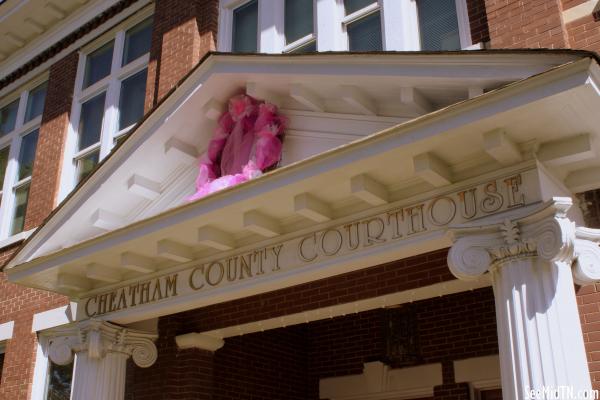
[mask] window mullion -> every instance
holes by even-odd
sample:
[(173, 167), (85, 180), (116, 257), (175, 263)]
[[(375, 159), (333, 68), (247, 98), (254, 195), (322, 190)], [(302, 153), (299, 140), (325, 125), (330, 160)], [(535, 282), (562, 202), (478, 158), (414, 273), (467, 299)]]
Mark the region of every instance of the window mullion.
[(342, 22), (344, 14), (344, 9), (343, 0), (318, 0), (315, 5), (316, 11), (316, 24), (317, 46), (317, 50), (321, 52), (326, 51), (342, 51), (348, 49), (347, 38)]
[(0, 238), (5, 238), (9, 236), (12, 220), (12, 212), (14, 205), (14, 194), (13, 187), (17, 180), (18, 166), (18, 159), (21, 141), (21, 136), (16, 134), (12, 138), (9, 152), (9, 156), (4, 183), (2, 190), (4, 194), (0, 208), (0, 221), (7, 221), (7, 223), (0, 224)]
[(280, 0), (258, 0), (258, 48), (260, 53), (281, 53), (285, 45), (284, 24), (284, 1)]
[(117, 130), (119, 114), (118, 110), (120, 87), (121, 83), (119, 77), (121, 69), (125, 36), (125, 31), (119, 31), (116, 35), (114, 43), (114, 49), (111, 67), (111, 77), (106, 96), (104, 120), (100, 143), (100, 160), (109, 154), (113, 146), (113, 136)]

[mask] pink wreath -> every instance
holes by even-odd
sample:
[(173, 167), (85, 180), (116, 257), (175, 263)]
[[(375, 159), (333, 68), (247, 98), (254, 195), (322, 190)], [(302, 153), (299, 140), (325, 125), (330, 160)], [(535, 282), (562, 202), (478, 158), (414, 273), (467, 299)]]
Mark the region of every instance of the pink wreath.
[(215, 192), (241, 183), (262, 175), (264, 171), (273, 166), (279, 161), (281, 156), (283, 132), (286, 124), (285, 118), (278, 114), (277, 106), (253, 98), (247, 95), (233, 96), (229, 101), (228, 110), (220, 116), (216, 130), (208, 146), (207, 152), (201, 157), (199, 165), (199, 172), (196, 182), (196, 193), (186, 199), (192, 201)]

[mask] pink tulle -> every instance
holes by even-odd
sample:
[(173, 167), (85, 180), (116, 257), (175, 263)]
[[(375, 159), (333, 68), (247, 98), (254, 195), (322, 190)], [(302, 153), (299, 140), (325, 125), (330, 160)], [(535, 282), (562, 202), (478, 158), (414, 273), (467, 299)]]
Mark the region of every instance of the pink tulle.
[(196, 193), (186, 200), (191, 201), (198, 199), (215, 192), (238, 184), (260, 176), (264, 170), (276, 164), (280, 159), (282, 148), (282, 136), (287, 120), (278, 114), (276, 105), (259, 101), (247, 95), (238, 95), (230, 99), (228, 109), (218, 120), (218, 125), (205, 153), (200, 159), (198, 176), (196, 182)]

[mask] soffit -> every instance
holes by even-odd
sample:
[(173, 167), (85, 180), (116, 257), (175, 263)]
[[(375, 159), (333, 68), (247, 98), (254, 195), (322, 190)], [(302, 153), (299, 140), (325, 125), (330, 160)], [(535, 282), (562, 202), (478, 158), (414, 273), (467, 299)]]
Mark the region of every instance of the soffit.
[[(575, 60), (572, 56), (545, 54), (528, 57), (503, 54), (495, 56), (473, 54), (433, 56), (378, 56), (334, 55), (298, 57), (246, 56), (212, 56), (189, 77), (57, 211), (12, 260), (7, 270), (12, 280), (76, 297), (82, 293), (58, 285), (61, 274), (81, 278), (92, 291), (111, 285), (85, 276), (88, 264), (99, 264), (119, 269), (122, 253), (138, 250), (153, 260), (154, 267), (165, 270), (178, 264), (157, 254), (156, 244), (165, 238), (186, 247), (194, 259), (212, 255), (218, 251), (198, 243), (198, 228), (207, 224), (226, 232), (240, 247), (257, 243), (265, 238), (243, 227), (243, 213), (255, 209), (278, 222), (284, 235), (316, 224), (294, 210), (294, 196), (307, 192), (330, 206), (334, 220), (373, 207), (350, 192), (350, 178), (365, 173), (385, 188), (392, 203), (437, 189), (434, 184), (415, 173), (414, 155), (429, 153), (440, 159), (452, 182), (459, 182), (505, 167), (486, 150), (484, 133), (501, 127), (520, 150), (521, 162), (534, 161), (541, 144), (587, 132), (594, 137), (600, 135), (598, 116), (589, 110), (600, 106), (598, 94), (590, 83), (590, 59)], [(288, 160), (287, 166), (246, 184), (186, 205), (183, 198), (192, 193), (196, 167), (193, 158), (168, 150), (172, 139), (202, 152), (214, 128), (213, 111), (230, 96), (248, 88), (281, 104), (283, 111), (291, 116), (292, 130), (317, 135), (349, 133), (359, 140), (307, 159)], [(126, 186), (133, 173), (160, 183), (160, 196), (151, 203), (132, 194)], [(590, 168), (600, 164), (596, 156), (548, 166), (559, 179), (566, 179), (572, 169)], [(341, 87), (351, 85), (374, 107), (376, 115), (361, 115), (354, 102), (340, 99)], [(416, 89), (437, 111), (417, 117), (421, 111), (401, 97), (402, 88)], [(293, 84), (318, 97), (324, 110), (315, 112), (289, 94)], [(108, 232), (93, 226), (91, 221), (100, 209), (120, 218)], [(469, 88), (483, 88), (489, 93), (467, 101)], [(120, 280), (143, 278), (141, 273), (121, 270)], [(374, 135), (379, 129), (399, 123), (401, 124)]]

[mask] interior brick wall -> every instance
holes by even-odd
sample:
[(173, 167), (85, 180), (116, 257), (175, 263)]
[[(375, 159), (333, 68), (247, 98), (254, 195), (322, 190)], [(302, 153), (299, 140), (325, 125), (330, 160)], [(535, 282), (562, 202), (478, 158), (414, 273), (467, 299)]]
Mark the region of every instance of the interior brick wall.
[(145, 110), (147, 111), (157, 104), (200, 60), (209, 51), (216, 50), (216, 39), (218, 19), (218, 0), (156, 0), (155, 5), (154, 23), (146, 92)]
[[(251, 334), (227, 338), (223, 347), (214, 353), (214, 359), (188, 360), (190, 350), (178, 351), (174, 339), (175, 335), (188, 333), (185, 322), (190, 316), (190, 312), (171, 315), (160, 319), (159, 359), (155, 365), (147, 369), (131, 367), (127, 380), (128, 400), (205, 399), (223, 400), (296, 399), (318, 399), (319, 380), (323, 378), (362, 373), (365, 361), (385, 361), (385, 309), (376, 309), (371, 311)], [(435, 399), (456, 400), (468, 399), (469, 392), (467, 384), (454, 382), (453, 360), (490, 355), (498, 353), (493, 292), (490, 288), (476, 290), (412, 303), (416, 314), (421, 357), (414, 361), (390, 366), (399, 367), (441, 362), (443, 366), (444, 384), (434, 388)], [(204, 308), (192, 311), (198, 315), (206, 312)], [(179, 378), (178, 385), (173, 385), (175, 376)]]
[[(5, 274), (0, 272), (0, 324), (14, 320), (13, 337), (6, 342), (5, 356), (0, 384), (0, 399), (21, 400), (28, 400), (30, 397), (37, 343), (36, 335), (32, 331), (32, 322), (34, 314), (64, 305), (68, 302), (65, 297), (48, 292), (28, 288), (8, 282)], [(0, 268), (5, 263), (18, 247), (19, 243), (0, 250)]]
[(65, 143), (68, 130), (78, 63), (78, 53), (74, 52), (53, 64), (50, 68), (47, 91), (43, 115), (39, 133), (30, 189), (30, 195), (27, 207), (25, 226), (25, 231), (39, 226), (42, 222), (51, 212), (56, 205), (60, 182), (60, 174), (63, 160)]

